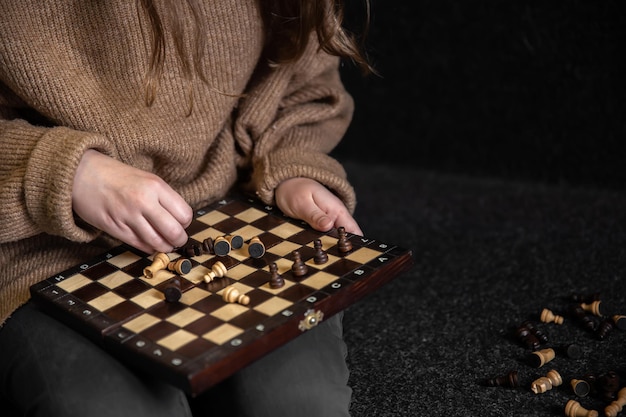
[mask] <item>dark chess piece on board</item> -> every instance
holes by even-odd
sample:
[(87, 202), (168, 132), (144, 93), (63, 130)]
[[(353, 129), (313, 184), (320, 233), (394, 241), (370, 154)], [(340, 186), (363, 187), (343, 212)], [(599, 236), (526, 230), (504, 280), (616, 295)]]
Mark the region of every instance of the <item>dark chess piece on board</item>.
[(321, 239), (315, 239), (314, 242), (315, 253), (314, 256), (314, 263), (318, 265), (326, 263), (328, 260), (328, 256), (326, 252), (327, 251), (324, 251), (322, 247), (322, 243)]
[(269, 264), (269, 268), (271, 275), (269, 282), (269, 284), (270, 288), (275, 289), (282, 288), (285, 284), (285, 282), (281, 275), (279, 274), (277, 264), (273, 262)]
[(301, 256), (299, 251), (293, 251), (292, 256), (293, 254), (293, 260), (292, 271), (293, 275), (297, 277), (301, 277), (307, 274), (308, 270), (308, 268), (304, 262), (302, 261)]
[(163, 291), (166, 301), (171, 303), (179, 301), (182, 295), (181, 286), (181, 282), (177, 279), (173, 279), (164, 289)]
[(347, 235), (346, 231), (344, 227), (339, 227), (337, 231), (338, 231), (338, 248), (339, 252), (343, 253), (347, 253), (351, 251), (353, 249), (352, 244), (347, 237)]
[(519, 387), (518, 372), (514, 370), (507, 372), (507, 374), (493, 378), (485, 380), (485, 385), (491, 387), (499, 387), (514, 388)]

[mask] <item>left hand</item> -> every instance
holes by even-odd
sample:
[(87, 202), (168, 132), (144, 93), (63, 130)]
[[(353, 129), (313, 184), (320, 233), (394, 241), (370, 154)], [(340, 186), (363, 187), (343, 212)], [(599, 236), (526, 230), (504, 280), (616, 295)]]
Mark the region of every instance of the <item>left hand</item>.
[(304, 220), (313, 228), (320, 231), (326, 231), (343, 226), (351, 234), (364, 235), (356, 221), (351, 215), (342, 201), (328, 189), (317, 181), (307, 178), (298, 177), (283, 181), (275, 190), (275, 198), (278, 208), (285, 214), (293, 218)]

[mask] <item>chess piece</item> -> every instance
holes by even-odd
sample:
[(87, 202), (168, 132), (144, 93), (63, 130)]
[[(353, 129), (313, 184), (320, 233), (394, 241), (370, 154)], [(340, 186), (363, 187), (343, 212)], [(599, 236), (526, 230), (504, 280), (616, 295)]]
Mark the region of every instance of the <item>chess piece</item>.
[(253, 237), (249, 242), (248, 247), (248, 251), (249, 255), (253, 258), (261, 258), (265, 253), (265, 247), (259, 237)]
[(182, 294), (180, 281), (177, 279), (173, 279), (164, 289), (163, 291), (166, 301), (171, 303), (176, 302), (181, 298)]
[(328, 261), (328, 257), (327, 252), (323, 250), (322, 243), (321, 239), (315, 239), (314, 242), (315, 253), (314, 256), (314, 263), (318, 265), (326, 263)]
[(597, 336), (599, 340), (604, 340), (613, 330), (615, 326), (614, 323), (613, 319), (607, 317), (600, 322), (596, 330), (596, 336)]
[(308, 270), (308, 268), (304, 262), (302, 261), (301, 256), (299, 251), (293, 251), (292, 256), (293, 254), (293, 260), (292, 271), (293, 275), (297, 277), (301, 277), (307, 274)]
[(518, 372), (513, 369), (506, 374), (501, 376), (485, 380), (485, 385), (491, 387), (501, 387), (514, 388), (519, 387)]
[(538, 349), (540, 346), (540, 342), (532, 332), (523, 324), (516, 329), (515, 334), (518, 339), (529, 349), (534, 350)]
[(551, 348), (547, 348), (538, 351), (532, 352), (528, 357), (528, 361), (529, 365), (538, 368), (542, 366), (552, 360), (555, 356), (555, 351)]
[(214, 239), (213, 244), (213, 253), (217, 256), (221, 256), (221, 257), (225, 256), (229, 254), (231, 250), (231, 246), (229, 242), (225, 237), (221, 236)]
[(613, 315), (612, 318), (614, 322), (616, 327), (621, 330), (626, 330), (626, 316), (622, 315)]
[(572, 343), (568, 343), (570, 344), (561, 345), (557, 347), (558, 353), (567, 357), (571, 359), (579, 359), (582, 355), (582, 350), (578, 344)]
[(575, 305), (571, 307), (570, 312), (580, 323), (585, 329), (590, 331), (595, 332), (597, 326), (595, 320), (590, 316), (586, 314), (585, 310), (579, 305)]
[(216, 261), (211, 268), (211, 270), (206, 273), (203, 277), (206, 283), (209, 283), (218, 277), (222, 277), (227, 273), (227, 269), (224, 264), (220, 261)]
[(271, 279), (270, 277), (269, 284), (270, 288), (275, 289), (281, 288), (285, 285), (285, 281), (284, 280), (279, 273), (278, 270), (277, 263), (273, 262), (269, 264), (269, 268), (271, 275)]
[(554, 387), (558, 386), (562, 384), (562, 378), (560, 374), (555, 370), (550, 370), (545, 376), (541, 377), (531, 383), (531, 389), (535, 394), (544, 393)]
[(601, 293), (597, 292), (595, 293), (583, 294), (579, 293), (575, 293), (570, 296), (571, 301), (575, 302), (576, 303), (591, 303), (594, 301), (599, 301), (600, 299), (600, 294)]
[(559, 325), (563, 323), (563, 317), (558, 315), (556, 315), (550, 310), (546, 308), (544, 308), (541, 313), (540, 318), (541, 321), (545, 323), (554, 323), (559, 324)]
[(213, 238), (209, 237), (205, 239), (204, 239), (202, 243), (202, 252), (206, 254), (214, 254), (214, 243)]
[(242, 249), (244, 242), (243, 237), (239, 235), (226, 235), (225, 238), (229, 243), (232, 249), (238, 250), (237, 249)]
[(621, 384), (619, 375), (614, 371), (609, 371), (597, 378), (596, 386), (599, 396), (604, 400), (608, 402), (613, 401), (619, 389)]
[(343, 253), (347, 253), (351, 251), (353, 247), (352, 248), (352, 243), (348, 240), (346, 232), (344, 227), (342, 226), (337, 229), (338, 233), (338, 244), (337, 242), (339, 252)]
[(200, 245), (196, 244), (192, 244), (187, 246), (177, 251), (183, 256), (189, 257), (200, 256), (202, 253), (202, 249)]
[(589, 382), (583, 379), (571, 379), (570, 384), (574, 393), (579, 397), (584, 397), (588, 395), (591, 389)]
[(167, 269), (180, 275), (183, 275), (188, 273), (191, 271), (192, 265), (191, 261), (189, 259), (182, 258), (168, 263)]
[(539, 341), (542, 344), (548, 343), (548, 337), (541, 330), (536, 327), (535, 327), (534, 323), (529, 320), (527, 320), (521, 324), (530, 330), (530, 331)]
[(224, 289), (222, 296), (223, 300), (227, 302), (232, 303), (236, 302), (243, 305), (248, 305), (250, 301), (249, 296), (242, 294), (234, 287), (231, 286)]
[(605, 408), (605, 415), (608, 417), (616, 417), (622, 410), (626, 404), (626, 387), (619, 389), (616, 399), (607, 406)]
[(589, 410), (583, 407), (578, 401), (574, 400), (569, 400), (565, 407), (565, 415), (568, 417), (598, 417), (598, 412), (595, 410)]
[(151, 265), (144, 268), (143, 273), (146, 278), (152, 278), (160, 270), (166, 269), (167, 265), (169, 264), (170, 260), (167, 254), (161, 252), (157, 252), (153, 257), (153, 261)]
[(604, 315), (601, 306), (601, 301), (597, 300), (598, 301), (594, 301), (591, 303), (581, 303), (580, 306), (583, 310), (592, 314), (596, 316), (601, 317)]

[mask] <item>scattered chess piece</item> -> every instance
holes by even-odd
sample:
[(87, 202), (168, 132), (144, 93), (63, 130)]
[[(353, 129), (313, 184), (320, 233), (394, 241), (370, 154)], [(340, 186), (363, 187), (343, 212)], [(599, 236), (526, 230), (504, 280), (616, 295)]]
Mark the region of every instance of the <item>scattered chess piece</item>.
[(325, 250), (323, 250), (322, 243), (321, 239), (315, 239), (314, 242), (315, 253), (314, 256), (314, 263), (318, 265), (326, 263), (328, 260), (328, 256)]
[(605, 415), (608, 417), (616, 417), (622, 410), (626, 404), (626, 387), (619, 389), (616, 399), (607, 406), (605, 408)]
[(200, 256), (202, 253), (202, 249), (200, 245), (196, 244), (192, 244), (184, 247), (178, 250), (179, 253), (183, 256), (189, 257), (190, 258), (196, 256)]
[(619, 375), (614, 371), (609, 371), (597, 378), (596, 386), (599, 396), (605, 401), (609, 402), (614, 400), (619, 389), (621, 384)]
[(540, 318), (541, 321), (545, 323), (551, 323), (562, 324), (564, 320), (562, 316), (554, 314), (550, 309), (544, 308), (541, 313)]
[(282, 288), (285, 284), (285, 282), (281, 275), (279, 274), (277, 264), (274, 262), (270, 263), (269, 268), (271, 275), (271, 279), (270, 277), (269, 284), (270, 288), (275, 289)]
[(600, 299), (600, 294), (601, 293), (597, 292), (595, 293), (585, 294), (575, 293), (570, 296), (571, 301), (575, 302), (576, 303), (591, 303), (594, 301), (599, 301)]
[(586, 303), (581, 303), (580, 306), (583, 310), (592, 314), (596, 316), (600, 317), (604, 316), (601, 301), (597, 300), (598, 301), (592, 301), (594, 302), (588, 304)]
[(579, 397), (584, 397), (588, 395), (591, 389), (589, 382), (583, 379), (571, 379), (570, 384), (574, 393)]
[(191, 271), (192, 265), (191, 261), (189, 259), (182, 258), (168, 263), (167, 269), (180, 275), (183, 275), (188, 273)]
[(178, 279), (173, 279), (163, 290), (164, 295), (166, 301), (171, 303), (179, 301), (182, 295), (181, 284)]
[(595, 332), (597, 326), (595, 320), (590, 316), (586, 313), (580, 305), (575, 305), (570, 308), (571, 315), (575, 317), (582, 326), (582, 327), (591, 332)]
[(528, 320), (527, 320), (521, 324), (529, 329), (532, 334), (538, 339), (541, 344), (545, 344), (549, 342), (547, 335), (544, 334), (541, 330), (536, 327), (532, 321)]
[(151, 265), (144, 268), (143, 273), (146, 278), (152, 278), (157, 272), (166, 268), (170, 261), (169, 256), (162, 252), (157, 252), (153, 257), (153, 261)]
[(529, 365), (538, 368), (551, 361), (555, 356), (555, 351), (551, 348), (547, 348), (538, 351), (532, 352), (527, 358)]
[(519, 387), (518, 372), (513, 370), (507, 373), (507, 374), (493, 378), (488, 379), (485, 381), (485, 385), (491, 387), (501, 387), (514, 388)]
[(531, 389), (535, 394), (544, 393), (554, 387), (558, 386), (562, 384), (562, 377), (557, 371), (553, 369), (548, 372), (545, 376), (541, 377), (531, 383)]
[(204, 239), (202, 243), (201, 250), (202, 248), (202, 253), (207, 254), (214, 254), (214, 243), (213, 238), (209, 237), (205, 239)]
[(578, 401), (574, 400), (569, 400), (565, 407), (565, 415), (568, 417), (598, 417), (598, 412), (595, 410), (589, 410), (583, 407)]
[(540, 346), (540, 342), (535, 335), (531, 332), (529, 328), (522, 324), (515, 330), (515, 335), (520, 342), (527, 348), (533, 350), (537, 350)]
[(583, 352), (580, 346), (574, 343), (568, 343), (570, 344), (561, 345), (556, 348), (556, 351), (560, 354), (565, 356), (571, 359), (578, 359), (582, 356)]
[(621, 330), (626, 330), (626, 316), (624, 315), (613, 315), (612, 318), (614, 322), (616, 327)]
[(246, 295), (241, 293), (234, 287), (231, 286), (224, 289), (222, 296), (223, 300), (230, 303), (238, 303), (244, 305), (248, 305), (251, 299)]
[(216, 261), (212, 266), (210, 271), (205, 274), (203, 278), (206, 283), (209, 283), (218, 277), (222, 277), (227, 273), (227, 269), (224, 264), (220, 261)]
[(607, 317), (600, 322), (596, 330), (596, 335), (599, 340), (603, 340), (612, 332), (615, 327), (615, 326), (614, 322), (612, 318)]
[(297, 277), (301, 277), (307, 274), (308, 270), (308, 268), (304, 262), (302, 261), (301, 256), (299, 251), (293, 251), (292, 256), (293, 254), (293, 260), (292, 271), (293, 275)]
[(226, 235), (225, 238), (229, 243), (231, 247), (231, 248), (236, 250), (242, 248), (244, 244), (244, 241), (241, 235)]
[(337, 229), (338, 233), (338, 244), (337, 242), (339, 252), (343, 253), (347, 253), (351, 251), (353, 249), (352, 244), (347, 237), (346, 229), (342, 226)]
[(265, 253), (265, 247), (259, 237), (253, 237), (249, 242), (248, 247), (248, 251), (249, 255), (253, 258), (261, 258)]

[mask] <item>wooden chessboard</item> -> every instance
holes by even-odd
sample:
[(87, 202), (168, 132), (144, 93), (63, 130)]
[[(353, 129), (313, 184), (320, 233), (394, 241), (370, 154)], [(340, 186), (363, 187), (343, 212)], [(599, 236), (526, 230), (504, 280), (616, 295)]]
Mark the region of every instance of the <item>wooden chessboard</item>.
[[(163, 269), (150, 280), (143, 275), (144, 268), (152, 264), (153, 257), (123, 245), (32, 286), (32, 299), (51, 314), (99, 343), (118, 358), (181, 388), (191, 395), (197, 395), (259, 358), (313, 327), (320, 321), (344, 309), (411, 267), (414, 258), (410, 250), (369, 238), (347, 234), (353, 249), (345, 254), (338, 250), (338, 232), (334, 229), (326, 233), (313, 230), (306, 223), (292, 219), (254, 199), (228, 197), (196, 212), (193, 222), (188, 229), (190, 247), (201, 245), (204, 241), (228, 235), (241, 236), (246, 244), (222, 257), (205, 252), (191, 257), (183, 252), (167, 254), (172, 261), (184, 257), (191, 261), (192, 269), (184, 275)], [(226, 286), (233, 286), (251, 299), (248, 305), (225, 302), (220, 295)], [(179, 282), (182, 295), (178, 302), (166, 302), (163, 291), (174, 279)], [(291, 271), (294, 249), (299, 252), (308, 269), (306, 275), (297, 278)], [(286, 285), (273, 290), (268, 283), (270, 276), (268, 264), (275, 262)], [(218, 260), (228, 268), (226, 275), (207, 283), (203, 277)], [(265, 247), (265, 254), (259, 258), (252, 257), (247, 251), (247, 242), (258, 236)], [(320, 266), (313, 261), (315, 239), (320, 239), (329, 260)]]

